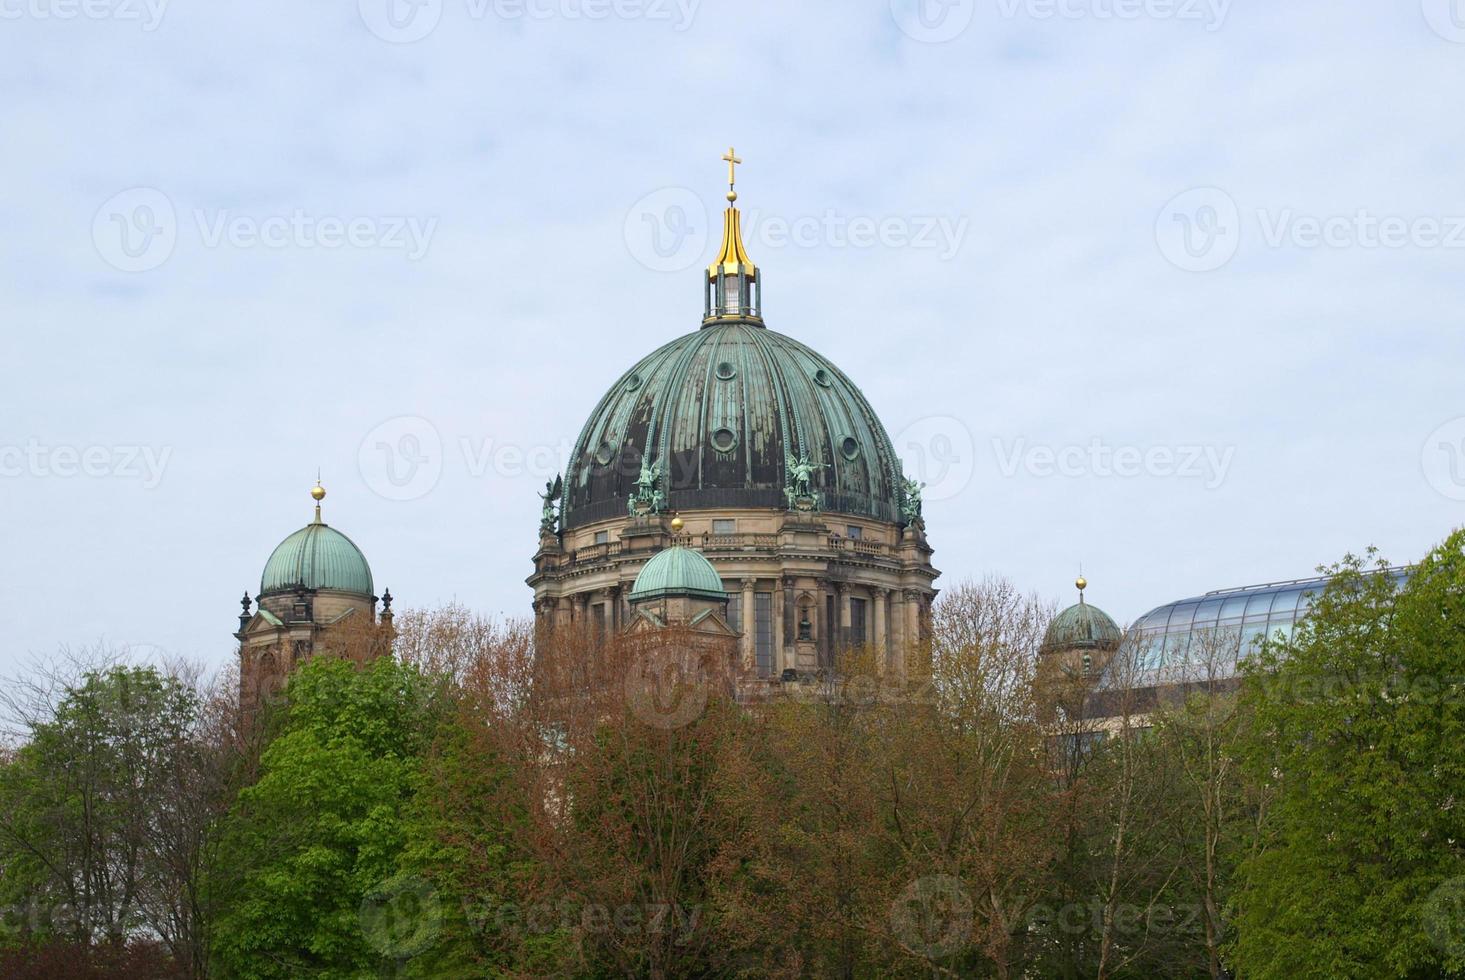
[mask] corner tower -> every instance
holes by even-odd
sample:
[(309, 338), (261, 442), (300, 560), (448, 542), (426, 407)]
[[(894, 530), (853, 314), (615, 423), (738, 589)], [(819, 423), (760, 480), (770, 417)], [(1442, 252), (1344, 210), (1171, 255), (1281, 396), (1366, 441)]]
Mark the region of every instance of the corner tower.
[(722, 239), (703, 280), (705, 307), (700, 328), (665, 344), (624, 370), (595, 406), (577, 440), (566, 475), (547, 486), (534, 573), (529, 578), (540, 625), (623, 627), (631, 620), (630, 590), (641, 568), (657, 553), (674, 546), (695, 547), (719, 574), (750, 674), (770, 680), (830, 668), (840, 648), (868, 645), (888, 668), (903, 669), (905, 651), (925, 640), (935, 578), (917, 484), (906, 479), (886, 429), (858, 386), (829, 359), (794, 339), (764, 324), (763, 275), (743, 243), (734, 168), (742, 161), (730, 149), (728, 197)]
[[(318, 483), (310, 492), (315, 502), (313, 520), (277, 545), (264, 566), (257, 596), (257, 609), (251, 612), (251, 597), (245, 592), (239, 623), (241, 704), (247, 717), (252, 717), (263, 700), (282, 689), (289, 675), (301, 662), (324, 649), (362, 661), (389, 651), (392, 619), (390, 590), (378, 598), (373, 592), (373, 577), (366, 557), (350, 538), (324, 522), (321, 505), (327, 491)], [(377, 611), (378, 600), (383, 604), (379, 617)]]

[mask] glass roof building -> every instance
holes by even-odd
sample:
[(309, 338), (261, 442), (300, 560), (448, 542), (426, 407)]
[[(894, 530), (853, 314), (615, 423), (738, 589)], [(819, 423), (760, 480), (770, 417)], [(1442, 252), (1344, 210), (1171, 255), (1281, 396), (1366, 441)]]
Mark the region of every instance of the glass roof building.
[[(1105, 689), (1144, 687), (1235, 677), (1237, 661), (1256, 650), (1263, 638), (1278, 635), (1289, 637), (1330, 581), (1326, 576), (1214, 591), (1167, 604), (1142, 616), (1129, 631), (1123, 649), (1115, 656), (1099, 687)], [(1397, 567), (1388, 572), (1401, 586), (1410, 569)]]

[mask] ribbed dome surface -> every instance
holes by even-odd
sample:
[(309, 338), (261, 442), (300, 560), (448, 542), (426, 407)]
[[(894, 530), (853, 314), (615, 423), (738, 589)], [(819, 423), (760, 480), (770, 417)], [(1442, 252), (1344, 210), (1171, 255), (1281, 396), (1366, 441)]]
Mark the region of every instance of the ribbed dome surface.
[(629, 597), (632, 602), (672, 596), (687, 596), (712, 599), (728, 599), (721, 578), (712, 564), (700, 553), (684, 547), (672, 547), (659, 552), (642, 569), (636, 579)]
[(785, 506), (786, 457), (806, 455), (814, 465), (813, 488), (821, 493), (825, 510), (897, 522), (900, 514), (900, 467), (884, 427), (858, 388), (834, 364), (804, 345), (749, 321), (715, 324), (671, 342), (635, 364), (599, 402), (580, 435), (566, 481), (563, 512), (565, 528), (624, 515), (645, 458), (659, 466), (670, 510)]
[(1043, 650), (1092, 649), (1117, 649), (1122, 641), (1122, 632), (1109, 615), (1099, 608), (1081, 601), (1063, 611), (1056, 617), (1046, 633), (1042, 646)]
[(290, 535), (273, 552), (265, 566), (260, 587), (260, 595), (308, 589), (336, 590), (370, 597), (374, 594), (372, 575), (366, 559), (358, 547), (345, 535), (323, 523), (312, 523)]

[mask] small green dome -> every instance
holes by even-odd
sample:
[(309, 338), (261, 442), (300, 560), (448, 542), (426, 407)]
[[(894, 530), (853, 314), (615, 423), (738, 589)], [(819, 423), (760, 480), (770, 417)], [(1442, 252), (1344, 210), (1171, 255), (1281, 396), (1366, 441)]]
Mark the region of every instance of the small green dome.
[(1044, 652), (1059, 650), (1115, 650), (1121, 645), (1122, 632), (1111, 617), (1098, 607), (1086, 603), (1081, 598), (1079, 603), (1067, 608), (1058, 615), (1047, 630), (1042, 646)]
[(260, 587), (260, 595), (308, 590), (331, 590), (351, 593), (367, 597), (373, 597), (373, 581), (369, 564), (361, 551), (347, 536), (318, 520), (291, 534), (274, 551), (265, 565)]
[(637, 577), (629, 597), (632, 603), (670, 596), (684, 596), (725, 601), (728, 597), (719, 574), (711, 563), (699, 552), (683, 547), (672, 547), (660, 552), (645, 565)]

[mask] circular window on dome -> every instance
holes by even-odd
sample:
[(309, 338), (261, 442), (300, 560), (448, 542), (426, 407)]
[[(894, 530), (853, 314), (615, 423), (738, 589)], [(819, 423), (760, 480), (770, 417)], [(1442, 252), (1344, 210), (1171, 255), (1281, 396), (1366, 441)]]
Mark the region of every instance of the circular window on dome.
[(730, 429), (725, 427), (715, 430), (711, 437), (711, 444), (718, 453), (731, 453), (736, 447), (738, 442), (736, 434)]
[(734, 365), (730, 362), (726, 361), (722, 361), (717, 365), (716, 372), (716, 377), (723, 381), (729, 381), (735, 378), (737, 373)]
[(848, 460), (852, 461), (857, 459), (860, 455), (860, 444), (853, 436), (845, 436), (840, 443), (840, 449), (843, 456)]
[(595, 452), (595, 458), (598, 464), (602, 466), (609, 465), (614, 458), (615, 454), (615, 448), (608, 442), (602, 442)]
[(813, 376), (814, 381), (821, 386), (827, 388), (831, 386), (832, 381), (832, 377), (829, 371), (823, 368), (819, 368), (815, 372)]
[(639, 390), (643, 383), (643, 379), (639, 375), (633, 373), (625, 382), (626, 390), (633, 391)]

